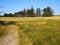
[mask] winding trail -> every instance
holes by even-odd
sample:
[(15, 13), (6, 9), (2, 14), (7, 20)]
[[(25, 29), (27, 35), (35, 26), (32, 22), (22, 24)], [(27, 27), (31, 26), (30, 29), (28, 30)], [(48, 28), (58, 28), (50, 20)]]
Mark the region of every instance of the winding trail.
[(19, 45), (19, 37), (18, 30), (19, 30), (18, 26), (13, 25), (9, 25), (7, 26), (8, 34), (0, 39), (0, 45)]

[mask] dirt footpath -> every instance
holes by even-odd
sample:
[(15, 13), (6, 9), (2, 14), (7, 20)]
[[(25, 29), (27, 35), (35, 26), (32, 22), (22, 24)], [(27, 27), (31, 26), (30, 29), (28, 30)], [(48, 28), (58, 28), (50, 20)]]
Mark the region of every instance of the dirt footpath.
[(19, 30), (17, 26), (13, 25), (9, 25), (8, 27), (7, 25), (8, 34), (0, 39), (0, 45), (19, 45), (19, 37), (18, 30)]

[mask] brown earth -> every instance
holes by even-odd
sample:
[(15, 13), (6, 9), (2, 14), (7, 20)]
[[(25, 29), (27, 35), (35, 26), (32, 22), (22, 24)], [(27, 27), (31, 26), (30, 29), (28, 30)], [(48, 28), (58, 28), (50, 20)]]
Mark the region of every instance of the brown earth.
[(18, 30), (19, 30), (17, 26), (13, 25), (8, 25), (7, 28), (8, 32), (9, 30), (8, 34), (0, 39), (0, 45), (19, 45), (19, 39)]

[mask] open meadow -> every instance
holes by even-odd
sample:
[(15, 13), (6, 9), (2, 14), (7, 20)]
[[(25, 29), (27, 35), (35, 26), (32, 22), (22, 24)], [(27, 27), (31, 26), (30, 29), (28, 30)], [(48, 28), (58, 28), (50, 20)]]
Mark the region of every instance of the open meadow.
[[(60, 17), (0, 17), (0, 21), (4, 21), (4, 23), (7, 23), (5, 25), (2, 25), (0, 24), (0, 42), (1, 42), (1, 38), (2, 38), (8, 34), (9, 31), (8, 30), (11, 30), (10, 28), (12, 28), (12, 30), (19, 30), (13, 33), (17, 33), (18, 32), (18, 34), (17, 35), (19, 35), (17, 38), (19, 38), (17, 40), (19, 39), (19, 44), (18, 45), (60, 45)], [(6, 27), (10, 25), (10, 28), (8, 27)], [(0, 43), (0, 45), (2, 45), (1, 43)], [(14, 24), (14, 27), (13, 27)], [(2, 30), (4, 30), (2, 31)], [(8, 25), (7, 25), (8, 24)], [(7, 26), (6, 25), (7, 25)], [(16, 26), (17, 26), (17, 27)], [(17, 29), (18, 28), (18, 29)], [(15, 37), (15, 36), (14, 37)], [(3, 45), (4, 45), (4, 44)]]

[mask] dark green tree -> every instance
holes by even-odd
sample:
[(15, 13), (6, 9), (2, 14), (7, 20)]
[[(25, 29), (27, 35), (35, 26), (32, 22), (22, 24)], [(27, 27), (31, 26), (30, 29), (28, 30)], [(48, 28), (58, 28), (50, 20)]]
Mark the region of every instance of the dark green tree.
[(23, 11), (18, 11), (20, 12), (16, 12), (15, 15), (18, 17), (23, 17)]
[(32, 6), (30, 10), (29, 7), (27, 11), (27, 16), (30, 17), (34, 17), (34, 8)]
[(12, 17), (17, 17), (16, 13), (12, 15), (14, 16)]
[(15, 11), (14, 16), (18, 17), (19, 15), (17, 11), (16, 13)]
[(30, 12), (31, 17), (34, 17), (35, 16), (34, 9), (35, 8), (31, 7)]
[(27, 16), (26, 13), (26, 9), (24, 9), (23, 12), (23, 17)]
[(7, 14), (6, 12), (4, 15), (4, 17), (13, 17), (13, 14), (11, 13)]
[(4, 17), (8, 17), (8, 14), (6, 13), (4, 13)]
[(41, 12), (40, 8), (37, 8), (36, 12), (36, 16), (41, 16)]
[(13, 15), (14, 14), (10, 13), (9, 12), (8, 17), (13, 17)]
[(30, 12), (29, 7), (26, 14), (28, 18), (30, 16)]
[(18, 12), (18, 15), (21, 17), (23, 17), (23, 11), (19, 11), (21, 12)]
[(43, 12), (42, 16), (44, 17), (48, 17), (53, 16), (53, 11), (48, 5), (48, 7), (43, 9)]

